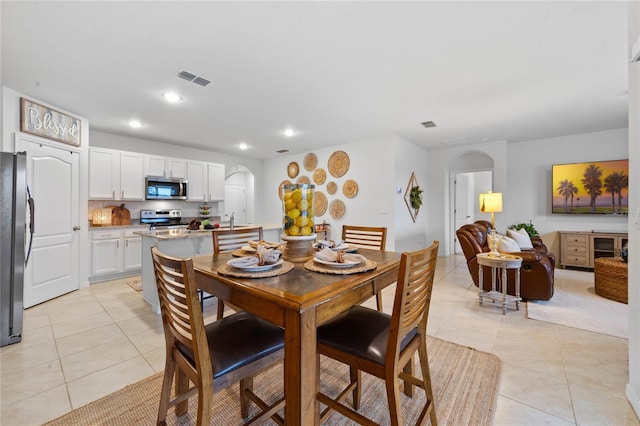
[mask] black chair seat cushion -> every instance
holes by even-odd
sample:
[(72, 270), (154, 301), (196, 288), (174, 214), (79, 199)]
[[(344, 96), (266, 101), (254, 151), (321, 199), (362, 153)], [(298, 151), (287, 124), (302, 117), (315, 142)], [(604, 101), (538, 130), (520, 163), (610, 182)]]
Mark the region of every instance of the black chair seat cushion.
[[(214, 379), (279, 350), (284, 347), (284, 336), (283, 329), (267, 321), (257, 317), (245, 311), (241, 311), (227, 317), (220, 319), (205, 326), (208, 342)], [(193, 352), (178, 341), (178, 348), (194, 366)]]
[[(327, 323), (318, 328), (318, 342), (322, 344), (352, 355), (384, 365), (384, 361), (386, 353), (391, 316), (387, 314), (361, 306), (354, 306)], [(417, 329), (413, 328), (401, 341), (401, 350), (403, 350), (417, 334)]]

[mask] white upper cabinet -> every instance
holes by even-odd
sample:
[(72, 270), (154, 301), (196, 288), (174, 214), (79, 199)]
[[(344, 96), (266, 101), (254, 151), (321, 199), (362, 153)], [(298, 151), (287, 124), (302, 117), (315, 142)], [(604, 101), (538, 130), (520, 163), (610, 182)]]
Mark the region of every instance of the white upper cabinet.
[(156, 156), (148, 155), (144, 155), (144, 170), (145, 176), (160, 176), (168, 178), (187, 178), (187, 163), (184, 159), (179, 159)]
[(94, 199), (116, 199), (116, 195), (120, 190), (120, 180), (119, 176), (120, 168), (120, 151), (100, 148), (90, 148), (89, 157), (89, 198)]
[(225, 191), (224, 184), (225, 186), (225, 168), (224, 164), (208, 163), (208, 201), (224, 201)]
[(208, 201), (208, 181), (207, 168), (208, 164), (204, 162), (194, 161), (187, 161), (187, 167), (188, 171), (187, 175), (188, 183), (188, 201)]
[(89, 159), (89, 199), (136, 200), (144, 200), (143, 154), (100, 148), (90, 148)]
[(143, 170), (143, 155), (138, 153), (128, 152), (122, 151), (120, 157), (120, 200), (144, 200), (145, 196), (145, 188)]

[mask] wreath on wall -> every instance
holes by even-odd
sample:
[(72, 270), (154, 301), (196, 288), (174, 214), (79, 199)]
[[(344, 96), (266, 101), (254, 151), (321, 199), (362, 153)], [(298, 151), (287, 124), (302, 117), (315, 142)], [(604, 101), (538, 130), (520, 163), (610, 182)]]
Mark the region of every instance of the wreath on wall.
[(422, 195), (423, 191), (420, 187), (413, 171), (408, 183), (404, 198), (412, 219), (414, 223), (415, 223), (419, 210), (423, 203)]

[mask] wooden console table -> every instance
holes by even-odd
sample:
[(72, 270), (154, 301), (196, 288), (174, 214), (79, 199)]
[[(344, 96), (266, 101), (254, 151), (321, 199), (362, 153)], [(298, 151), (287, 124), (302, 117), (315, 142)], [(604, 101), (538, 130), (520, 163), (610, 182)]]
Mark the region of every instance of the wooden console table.
[(599, 232), (587, 231), (583, 232), (577, 231), (560, 231), (561, 241), (560, 240), (561, 248), (560, 265), (563, 267), (570, 266), (594, 269), (595, 265), (595, 260), (602, 257), (606, 258), (621, 257), (622, 246), (628, 242), (628, 234), (623, 232)]
[(596, 294), (611, 300), (623, 303), (628, 304), (628, 264), (620, 258), (601, 258), (595, 259), (594, 277)]

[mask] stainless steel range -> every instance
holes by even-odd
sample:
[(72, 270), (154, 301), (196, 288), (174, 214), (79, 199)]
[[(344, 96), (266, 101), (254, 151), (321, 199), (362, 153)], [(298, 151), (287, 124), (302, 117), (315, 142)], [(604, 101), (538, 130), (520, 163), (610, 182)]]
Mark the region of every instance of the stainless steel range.
[(151, 229), (158, 227), (169, 227), (173, 226), (178, 227), (182, 227), (188, 224), (182, 220), (182, 211), (179, 209), (171, 209), (167, 210), (140, 210), (140, 224), (149, 224)]

